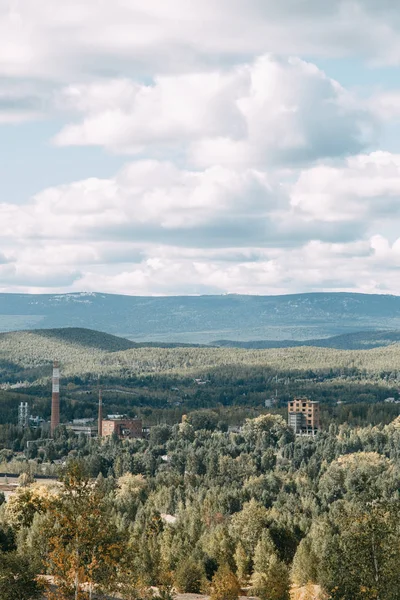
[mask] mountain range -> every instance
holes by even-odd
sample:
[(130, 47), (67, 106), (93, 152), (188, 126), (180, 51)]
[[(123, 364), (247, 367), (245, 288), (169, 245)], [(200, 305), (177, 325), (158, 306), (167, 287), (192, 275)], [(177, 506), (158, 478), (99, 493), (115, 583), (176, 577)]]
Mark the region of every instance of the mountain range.
[[(148, 297), (117, 295), (98, 293), (71, 293), (55, 295), (0, 294), (0, 331), (4, 332), (17, 330), (54, 329), (67, 327), (93, 329), (141, 342), (166, 342), (208, 344), (220, 340), (217, 345), (233, 345), (237, 342), (263, 342), (268, 348), (268, 341), (280, 342), (284, 346), (309, 341), (308, 345), (318, 345), (318, 339), (358, 332), (363, 334), (377, 330), (387, 339), (388, 334), (395, 338), (400, 327), (400, 296), (347, 293), (315, 293), (278, 296), (255, 296), (245, 295)], [(228, 343), (222, 340), (236, 340)]]

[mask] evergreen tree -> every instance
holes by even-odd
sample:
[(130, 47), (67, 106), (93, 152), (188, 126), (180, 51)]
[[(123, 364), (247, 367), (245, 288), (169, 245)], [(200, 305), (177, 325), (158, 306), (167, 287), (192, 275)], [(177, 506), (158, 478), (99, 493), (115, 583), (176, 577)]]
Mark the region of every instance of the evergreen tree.
[(21, 556), (14, 552), (8, 553), (0, 553), (0, 596), (1, 600), (33, 600), (40, 597), (42, 592), (42, 586), (37, 582), (36, 574), (33, 569), (27, 558)]
[(226, 566), (221, 566), (215, 574), (212, 581), (212, 592), (209, 600), (237, 600), (240, 593), (240, 585), (237, 578), (231, 570)]

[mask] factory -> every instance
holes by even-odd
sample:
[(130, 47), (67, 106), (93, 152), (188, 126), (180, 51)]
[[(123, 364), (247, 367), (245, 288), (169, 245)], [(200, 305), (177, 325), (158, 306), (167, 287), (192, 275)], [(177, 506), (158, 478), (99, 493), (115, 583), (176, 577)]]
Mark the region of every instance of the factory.
[[(100, 388), (99, 393), (97, 426), (94, 418), (76, 419), (65, 425), (68, 430), (78, 435), (85, 435), (91, 437), (108, 438), (116, 435), (119, 439), (125, 439), (142, 438), (144, 434), (142, 419), (136, 417), (131, 419), (125, 415), (107, 415), (106, 419), (103, 418), (103, 402), (102, 391)], [(50, 423), (50, 437), (53, 438), (56, 430), (60, 423), (60, 365), (58, 361), (53, 362), (52, 382), (51, 416)], [(29, 417), (29, 407), (27, 403), (20, 403), (19, 410), (18, 419), (20, 427), (25, 427), (31, 424), (32, 417)], [(44, 420), (40, 418), (40, 425), (44, 425)]]

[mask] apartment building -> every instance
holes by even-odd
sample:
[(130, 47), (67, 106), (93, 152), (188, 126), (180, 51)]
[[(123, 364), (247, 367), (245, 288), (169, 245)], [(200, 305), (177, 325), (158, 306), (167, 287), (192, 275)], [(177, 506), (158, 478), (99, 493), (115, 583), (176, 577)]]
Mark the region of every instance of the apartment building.
[(321, 427), (320, 418), (320, 406), (318, 401), (311, 401), (305, 398), (296, 398), (289, 402), (288, 403), (288, 424), (294, 431), (296, 435), (315, 435)]

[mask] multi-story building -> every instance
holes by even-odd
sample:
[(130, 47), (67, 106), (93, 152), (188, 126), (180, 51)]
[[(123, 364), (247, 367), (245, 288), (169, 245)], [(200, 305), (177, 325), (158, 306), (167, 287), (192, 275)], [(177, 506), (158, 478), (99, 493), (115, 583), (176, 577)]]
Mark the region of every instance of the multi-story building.
[(97, 426), (94, 425), (89, 423), (85, 424), (79, 424), (74, 423), (70, 424), (66, 425), (67, 430), (71, 431), (77, 435), (87, 435), (88, 437), (92, 437), (96, 435), (97, 431)]
[(303, 398), (296, 398), (288, 403), (288, 425), (294, 430), (295, 434), (302, 435), (315, 435), (321, 427), (320, 420), (320, 406), (318, 401), (313, 401)]
[(128, 438), (143, 438), (143, 428), (142, 419), (137, 418), (131, 419), (117, 416), (121, 418), (113, 418), (102, 421), (102, 437), (108, 437), (114, 434), (123, 439)]
[(18, 422), (19, 426), (23, 428), (28, 426), (29, 422), (29, 407), (27, 402), (21, 402), (18, 409)]

